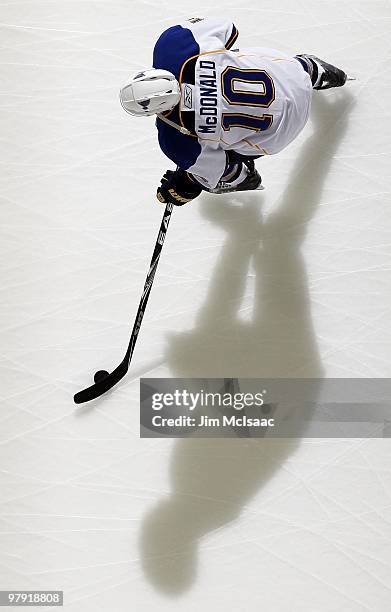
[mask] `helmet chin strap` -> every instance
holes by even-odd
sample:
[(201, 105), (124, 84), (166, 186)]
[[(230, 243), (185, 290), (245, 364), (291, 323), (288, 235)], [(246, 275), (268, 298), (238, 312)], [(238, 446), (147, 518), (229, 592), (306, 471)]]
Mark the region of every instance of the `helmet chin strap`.
[(184, 127), (180, 126), (174, 122), (170, 120), (163, 115), (157, 112), (157, 116), (163, 121), (172, 127), (176, 129), (182, 133), (183, 134), (188, 135), (192, 135), (192, 134), (189, 130)]

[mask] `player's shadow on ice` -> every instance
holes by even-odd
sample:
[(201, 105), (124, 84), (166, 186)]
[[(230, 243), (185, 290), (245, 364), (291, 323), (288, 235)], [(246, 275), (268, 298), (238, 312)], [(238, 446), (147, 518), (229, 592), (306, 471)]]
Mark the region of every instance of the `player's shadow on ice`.
[[(198, 314), (194, 330), (170, 337), (167, 354), (172, 376), (180, 377), (307, 378), (322, 378), (323, 371), (311, 317), (307, 275), (301, 249), (308, 225), (317, 209), (332, 160), (345, 133), (348, 121), (348, 111), (352, 101), (345, 91), (328, 98), (315, 96), (312, 114), (314, 132), (304, 144), (283, 194), (266, 220), (262, 221), (260, 206), (262, 197), (256, 194), (223, 201), (217, 196), (204, 197), (201, 205), (202, 215), (225, 228), (227, 235), (221, 254), (210, 279), (210, 289), (205, 303)], [(154, 586), (169, 595), (178, 595), (188, 589), (197, 576), (197, 559), (200, 540), (212, 532), (227, 528), (221, 535), (214, 533), (215, 541), (225, 546), (228, 524), (238, 518), (242, 510), (268, 481), (300, 443), (297, 439), (181, 439), (176, 441), (171, 459), (171, 492), (150, 510), (143, 522), (141, 541), (143, 567), (146, 575)], [(255, 296), (249, 320), (241, 320), (238, 313), (246, 286), (246, 278), (251, 269), (255, 277)], [(306, 401), (316, 401), (317, 390)]]

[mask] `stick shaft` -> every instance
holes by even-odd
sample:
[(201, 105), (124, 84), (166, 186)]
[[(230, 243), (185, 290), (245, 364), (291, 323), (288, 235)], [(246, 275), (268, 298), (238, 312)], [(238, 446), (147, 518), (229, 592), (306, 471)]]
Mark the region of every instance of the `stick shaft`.
[(166, 205), (155, 246), (151, 260), (142, 295), (137, 312), (128, 348), (124, 359), (128, 366), (131, 360), (138, 336), (151, 290), (157, 267), (165, 239), (173, 208), (173, 204), (169, 203)]

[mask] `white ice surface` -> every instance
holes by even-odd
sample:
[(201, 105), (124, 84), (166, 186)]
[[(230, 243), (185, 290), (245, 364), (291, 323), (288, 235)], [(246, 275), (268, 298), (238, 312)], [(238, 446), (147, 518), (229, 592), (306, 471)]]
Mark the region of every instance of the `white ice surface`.
[(391, 455), (388, 440), (305, 440), (290, 443), (240, 440), (176, 441), (139, 439), (139, 376), (266, 376), (387, 377), (391, 376), (390, 111), (390, 1), (264, 0), (260, 3), (213, 2), (213, 13), (232, 17), (240, 32), (239, 44), (269, 46), (291, 53), (311, 52), (339, 65), (358, 78), (343, 90), (316, 95), (311, 124), (283, 154), (257, 162), (267, 191), (238, 197), (205, 196), (174, 213), (130, 374), (114, 393), (93, 404), (76, 409), (71, 395), (88, 384), (95, 369), (115, 367), (126, 346), (162, 213), (154, 195), (158, 179), (169, 164), (159, 152), (152, 120), (132, 119), (119, 108), (118, 89), (132, 72), (150, 64), (152, 45), (160, 31), (186, 16), (211, 14), (210, 3), (116, 0), (14, 0), (1, 3), (1, 176), (1, 383), (0, 458), (1, 478), (0, 589), (64, 589), (66, 612), (201, 612), (329, 612), (390, 611)]

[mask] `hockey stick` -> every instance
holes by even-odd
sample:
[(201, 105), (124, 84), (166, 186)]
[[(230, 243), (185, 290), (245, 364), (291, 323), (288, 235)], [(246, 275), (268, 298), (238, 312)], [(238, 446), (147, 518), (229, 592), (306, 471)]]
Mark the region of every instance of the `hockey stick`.
[(95, 373), (94, 378), (95, 383), (79, 392), (74, 395), (74, 403), (79, 404), (90, 401), (99, 397), (115, 386), (126, 374), (129, 368), (148, 300), (167, 231), (173, 208), (172, 204), (168, 203), (165, 209), (159, 231), (146, 280), (133, 327), (128, 347), (124, 357), (120, 364), (110, 373), (104, 370), (101, 370)]

